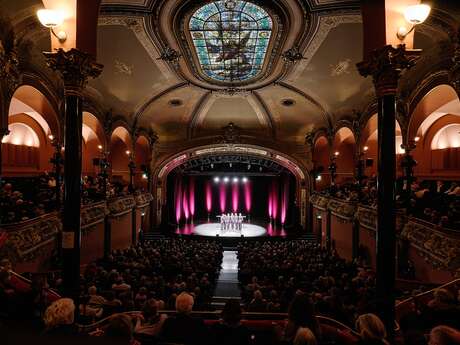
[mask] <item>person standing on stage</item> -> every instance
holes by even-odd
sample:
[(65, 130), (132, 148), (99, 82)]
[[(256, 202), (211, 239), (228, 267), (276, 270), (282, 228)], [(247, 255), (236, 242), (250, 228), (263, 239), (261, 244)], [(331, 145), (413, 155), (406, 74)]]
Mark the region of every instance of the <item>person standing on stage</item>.
[(243, 217), (241, 213), (239, 213), (238, 218), (238, 227), (240, 231), (242, 231), (243, 223)]

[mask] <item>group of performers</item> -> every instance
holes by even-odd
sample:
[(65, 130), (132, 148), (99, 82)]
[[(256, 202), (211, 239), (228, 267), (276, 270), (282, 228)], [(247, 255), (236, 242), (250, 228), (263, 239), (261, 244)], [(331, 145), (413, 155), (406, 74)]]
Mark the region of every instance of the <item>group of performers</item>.
[(220, 216), (221, 228), (222, 231), (230, 230), (234, 230), (241, 231), (243, 226), (243, 222), (245, 217), (240, 212), (239, 214), (235, 213), (230, 213), (226, 214), (223, 214)]

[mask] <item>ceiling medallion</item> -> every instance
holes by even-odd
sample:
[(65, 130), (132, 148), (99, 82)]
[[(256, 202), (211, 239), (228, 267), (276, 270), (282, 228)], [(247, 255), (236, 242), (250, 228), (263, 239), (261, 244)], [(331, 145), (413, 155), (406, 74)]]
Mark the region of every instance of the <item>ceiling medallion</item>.
[(182, 100), (178, 99), (172, 99), (167, 103), (171, 106), (174, 107), (178, 107), (182, 105), (183, 104)]
[(290, 107), (295, 105), (296, 103), (294, 99), (283, 99), (281, 102), (282, 105), (286, 107)]

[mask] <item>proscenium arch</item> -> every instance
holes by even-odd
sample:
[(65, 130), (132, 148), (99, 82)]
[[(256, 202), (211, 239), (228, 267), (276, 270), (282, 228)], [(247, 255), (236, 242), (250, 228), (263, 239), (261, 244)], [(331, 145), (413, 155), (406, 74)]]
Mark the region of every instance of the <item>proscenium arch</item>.
[(231, 146), (225, 145), (208, 145), (191, 148), (172, 155), (158, 163), (155, 167), (153, 173), (153, 185), (155, 189), (151, 192), (156, 200), (156, 221), (158, 225), (162, 219), (162, 207), (165, 203), (166, 197), (166, 183), (169, 173), (182, 164), (197, 157), (208, 157), (220, 155), (233, 155), (238, 154), (251, 157), (262, 158), (272, 161), (282, 166), (291, 172), (296, 177), (296, 196), (297, 204), (300, 210), (300, 219), (302, 227), (306, 227), (308, 196), (310, 189), (310, 177), (306, 168), (295, 159), (278, 151), (264, 147), (253, 145), (236, 144)]

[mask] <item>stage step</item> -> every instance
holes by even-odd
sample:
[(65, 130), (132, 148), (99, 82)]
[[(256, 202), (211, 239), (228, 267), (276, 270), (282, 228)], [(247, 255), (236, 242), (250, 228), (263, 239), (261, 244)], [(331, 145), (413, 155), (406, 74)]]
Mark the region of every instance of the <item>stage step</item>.
[(164, 239), (166, 237), (162, 234), (157, 232), (148, 232), (144, 234), (144, 240), (147, 241), (152, 241)]

